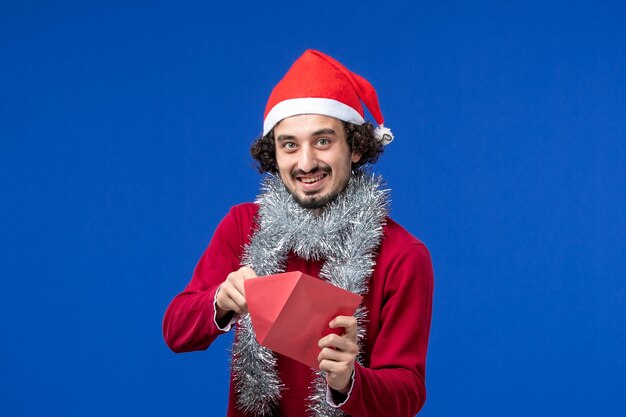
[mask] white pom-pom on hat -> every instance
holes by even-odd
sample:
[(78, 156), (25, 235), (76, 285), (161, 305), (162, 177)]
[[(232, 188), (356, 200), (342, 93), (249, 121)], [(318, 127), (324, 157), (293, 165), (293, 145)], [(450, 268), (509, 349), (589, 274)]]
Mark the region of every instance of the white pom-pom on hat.
[(374, 135), (376, 139), (384, 145), (387, 145), (393, 141), (394, 137), (390, 129), (386, 127), (382, 124), (378, 125), (380, 126), (375, 127), (374, 131)]

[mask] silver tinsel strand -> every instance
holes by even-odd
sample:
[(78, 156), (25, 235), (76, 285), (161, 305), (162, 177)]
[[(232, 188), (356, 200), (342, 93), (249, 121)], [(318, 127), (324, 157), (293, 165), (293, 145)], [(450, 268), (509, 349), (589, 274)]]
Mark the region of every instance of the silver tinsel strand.
[[(380, 243), (388, 210), (388, 190), (381, 189), (382, 181), (380, 177), (358, 170), (353, 173), (346, 189), (334, 200), (321, 210), (304, 209), (295, 201), (278, 176), (269, 174), (262, 183), (262, 192), (256, 200), (259, 205), (258, 226), (244, 252), (242, 264), (252, 267), (259, 276), (284, 272), (287, 255), (289, 251), (306, 260), (325, 260), (319, 277), (337, 286), (360, 295), (367, 293), (369, 279), (375, 266), (375, 252)], [(233, 348), (232, 370), (237, 394), (237, 404), (240, 410), (258, 416), (270, 416), (280, 399), (282, 386), (276, 368), (276, 356), (268, 349), (258, 345), (248, 314), (239, 318), (237, 335)], [(345, 415), (342, 411), (329, 405), (326, 401), (326, 384), (323, 372), (317, 371), (311, 387), (312, 394), (309, 398), (309, 412), (312, 417), (337, 417)], [(363, 353), (367, 312), (361, 305), (356, 312), (359, 350)], [(357, 359), (362, 365), (362, 358), (360, 354)]]

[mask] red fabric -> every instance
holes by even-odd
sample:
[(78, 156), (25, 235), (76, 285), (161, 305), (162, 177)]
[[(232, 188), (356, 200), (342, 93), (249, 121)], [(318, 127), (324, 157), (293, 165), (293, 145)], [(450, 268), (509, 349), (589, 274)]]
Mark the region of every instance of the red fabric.
[[(364, 300), (368, 312), (367, 337), (365, 345), (364, 366), (357, 365), (352, 393), (341, 409), (353, 417), (380, 416), (414, 416), (421, 408), (425, 400), (425, 363), (432, 310), (433, 272), (429, 253), (425, 246), (388, 217), (375, 269), (370, 279), (369, 291)], [(223, 333), (215, 326), (213, 300), (217, 288), (230, 272), (238, 269), (243, 246), (249, 241), (258, 207), (250, 202), (232, 208), (219, 225), (212, 240), (196, 267), (191, 281), (182, 293), (176, 296), (166, 311), (163, 324), (164, 337), (169, 347), (176, 352), (181, 352), (206, 349), (216, 337)], [(278, 354), (278, 372), (286, 388), (283, 392), (278, 416), (306, 416), (306, 400), (313, 372), (304, 365)], [(317, 277), (323, 262), (307, 262), (290, 254), (286, 271), (298, 270)], [(236, 409), (236, 400), (232, 380), (227, 417), (245, 416)]]
[(380, 107), (375, 89), (366, 79), (352, 72), (335, 59), (321, 52), (313, 50), (307, 50), (294, 63), (285, 75), (274, 88), (268, 100), (264, 114), (264, 120), (272, 109), (281, 101), (298, 98), (327, 98), (336, 100), (351, 107), (364, 117), (364, 113), (361, 101), (364, 103), (378, 124), (383, 124), (384, 120)]
[(297, 59), (285, 75), (274, 88), (268, 100), (264, 115), (264, 120), (272, 108), (282, 101), (297, 98), (327, 98), (339, 101), (353, 108), (364, 118), (364, 112), (357, 91), (352, 83), (352, 79), (347, 76), (352, 74), (341, 64), (329, 57), (317, 51), (307, 50), (301, 57)]

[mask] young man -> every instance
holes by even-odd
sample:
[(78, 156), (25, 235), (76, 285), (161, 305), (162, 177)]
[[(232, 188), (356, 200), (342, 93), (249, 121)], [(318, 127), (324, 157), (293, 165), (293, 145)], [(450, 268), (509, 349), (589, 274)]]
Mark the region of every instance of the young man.
[[(433, 275), (430, 256), (425, 246), (387, 216), (388, 192), (380, 188), (382, 180), (363, 171), (363, 165), (375, 162), (393, 136), (384, 126), (375, 90), (365, 79), (351, 72), (336, 60), (317, 51), (308, 50), (298, 59), (272, 92), (266, 108), (263, 134), (250, 149), (262, 172), (268, 172), (256, 203), (246, 203), (233, 207), (220, 224), (185, 290), (173, 299), (165, 315), (163, 327), (166, 343), (176, 352), (206, 349), (216, 337), (238, 324), (233, 353), (228, 416), (414, 416), (421, 408), (425, 399), (425, 363), (432, 308)], [(365, 297), (354, 317), (338, 316), (329, 323), (329, 328), (339, 328), (342, 335), (330, 334), (319, 340), (319, 371), (259, 346), (255, 338), (247, 308), (243, 282), (248, 278), (298, 270)], [(375, 127), (364, 121), (362, 101), (380, 126)]]

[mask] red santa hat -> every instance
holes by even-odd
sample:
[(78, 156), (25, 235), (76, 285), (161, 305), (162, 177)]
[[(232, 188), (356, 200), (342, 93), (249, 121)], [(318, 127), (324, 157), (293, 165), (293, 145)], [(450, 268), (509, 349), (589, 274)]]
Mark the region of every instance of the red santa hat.
[(351, 123), (359, 125), (365, 123), (363, 109), (361, 102), (366, 106), (378, 125), (374, 132), (377, 139), (386, 145), (394, 139), (390, 129), (383, 126), (384, 120), (375, 89), (366, 79), (350, 71), (339, 62), (331, 57), (315, 50), (307, 50), (301, 57), (297, 59), (282, 79), (274, 88), (269, 98), (264, 115), (263, 135), (267, 134), (275, 125), (283, 119), (291, 116), (303, 114), (318, 114), (330, 116)]

